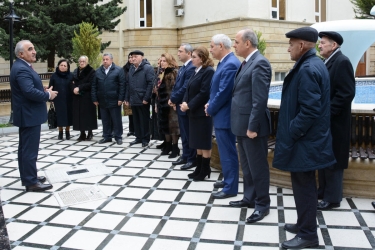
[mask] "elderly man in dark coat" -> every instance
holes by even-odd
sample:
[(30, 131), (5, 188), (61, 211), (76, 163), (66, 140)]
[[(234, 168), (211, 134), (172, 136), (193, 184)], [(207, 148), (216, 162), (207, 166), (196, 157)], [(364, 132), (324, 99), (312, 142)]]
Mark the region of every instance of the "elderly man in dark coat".
[(133, 60), (133, 64), (130, 68), (128, 77), (126, 80), (126, 86), (125, 105), (130, 105), (132, 109), (135, 132), (136, 139), (129, 144), (130, 147), (135, 144), (142, 143), (142, 147), (146, 147), (150, 140), (149, 124), (150, 116), (150, 104), (152, 92), (153, 82), (155, 75), (154, 69), (153, 68), (146, 59), (143, 58), (144, 54), (142, 51), (136, 50), (130, 53)]
[(275, 168), (291, 172), (291, 179), (297, 214), (297, 224), (286, 224), (284, 227), (286, 231), (297, 234), (293, 239), (286, 241), (282, 244), (282, 248), (296, 249), (319, 246), (319, 242), (317, 234), (316, 215), (317, 211), (316, 204), (317, 192), (315, 178), (315, 170), (326, 168), (333, 165), (335, 161), (332, 149), (332, 140), (330, 130), (330, 116), (329, 75), (325, 65), (316, 55), (315, 45), (318, 37), (318, 32), (310, 27), (304, 27), (286, 33), (286, 37), (290, 38), (288, 51), (292, 60), (296, 62), (294, 66), (285, 79), (283, 85), (273, 164)]
[(118, 145), (122, 144), (123, 125), (122, 124), (121, 107), (125, 94), (125, 75), (123, 69), (113, 63), (113, 56), (109, 53), (104, 53), (102, 61), (103, 65), (96, 70), (94, 81), (93, 79), (91, 94), (93, 103), (98, 106), (99, 104), (103, 127), (103, 134), (104, 138), (99, 141), (100, 144), (112, 141), (112, 125), (115, 139)]
[(331, 31), (319, 32), (321, 39), (319, 46), (320, 55), (326, 58), (324, 62), (329, 72), (330, 80), (331, 123), (331, 129), (333, 150), (337, 163), (325, 169), (319, 170), (318, 174), (319, 178), (318, 198), (323, 200), (316, 205), (319, 210), (328, 210), (336, 207), (340, 207), (340, 203), (342, 199), (343, 177), (343, 173), (344, 169), (348, 168), (348, 155), (350, 143), (351, 104), (355, 94), (355, 80), (353, 68), (349, 59), (341, 52), (340, 47), (343, 42), (343, 38), (339, 33)]

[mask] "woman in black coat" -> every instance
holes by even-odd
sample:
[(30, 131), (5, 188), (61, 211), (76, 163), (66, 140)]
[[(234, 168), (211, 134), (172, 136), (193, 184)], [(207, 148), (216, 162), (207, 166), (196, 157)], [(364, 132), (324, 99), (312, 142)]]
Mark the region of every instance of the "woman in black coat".
[[(95, 75), (95, 71), (88, 63), (88, 56), (81, 56), (79, 59), (79, 68), (75, 69), (73, 73), (73, 81), (71, 86), (71, 90), (73, 93), (73, 130), (77, 130), (81, 132), (80, 137), (76, 140), (81, 141), (86, 140), (88, 141), (92, 139), (93, 135), (92, 130), (96, 129), (98, 128), (97, 123), (96, 107), (92, 101), (91, 96), (91, 83)], [(88, 132), (87, 137), (85, 131), (87, 130)]]
[(193, 50), (192, 57), (192, 64), (196, 67), (195, 74), (188, 80), (187, 87), (181, 106), (181, 111), (186, 112), (189, 118), (189, 147), (192, 148), (197, 149), (197, 158), (196, 160), (197, 166), (193, 173), (187, 175), (188, 177), (194, 179), (194, 181), (203, 181), (207, 175), (209, 178), (211, 171), (210, 166), (210, 161), (212, 145), (212, 133), (213, 125), (211, 116), (206, 116), (205, 109), (205, 104), (209, 101), (210, 93), (211, 80), (214, 74), (213, 63), (209, 56), (208, 50), (204, 46), (199, 46)]
[(72, 124), (72, 94), (70, 90), (70, 84), (72, 80), (73, 76), (70, 70), (70, 66), (68, 60), (62, 58), (58, 63), (56, 68), (56, 72), (52, 75), (50, 79), (49, 86), (50, 88), (52, 86), (54, 91), (58, 91), (58, 95), (53, 101), (55, 107), (57, 118), (57, 124), (59, 131), (58, 139), (61, 140), (63, 139), (63, 127), (66, 127), (66, 139), (69, 140), (70, 138), (70, 127)]

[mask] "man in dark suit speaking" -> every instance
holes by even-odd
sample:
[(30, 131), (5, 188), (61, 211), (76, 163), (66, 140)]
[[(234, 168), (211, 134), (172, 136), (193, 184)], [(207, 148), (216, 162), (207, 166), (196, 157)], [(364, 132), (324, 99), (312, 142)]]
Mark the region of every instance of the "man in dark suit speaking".
[(232, 131), (237, 137), (239, 156), (243, 173), (244, 191), (244, 196), (242, 200), (229, 202), (232, 207), (256, 207), (253, 213), (246, 221), (252, 223), (262, 220), (265, 216), (269, 214), (270, 201), (269, 190), (269, 167), (267, 159), (268, 153), (268, 136), (270, 133), (270, 113), (267, 107), (268, 96), (271, 79), (272, 71), (270, 64), (266, 58), (262, 56), (257, 49), (258, 41), (256, 34), (252, 30), (246, 29), (238, 32), (235, 38), (234, 47), (237, 55), (245, 59), (236, 74), (234, 84), (231, 111), (231, 127)]
[(44, 90), (40, 77), (33, 69), (31, 64), (36, 61), (36, 52), (32, 42), (25, 40), (18, 42), (15, 48), (15, 54), (17, 58), (11, 70), (10, 79), (14, 120), (13, 124), (19, 128), (18, 162), (22, 185), (26, 187), (26, 191), (32, 191), (36, 192), (51, 189), (53, 185), (47, 184), (42, 184), (46, 181), (46, 177), (38, 177), (36, 165), (40, 140), (41, 124), (47, 121), (46, 101), (52, 100), (57, 96), (58, 92), (52, 90), (52, 87)]

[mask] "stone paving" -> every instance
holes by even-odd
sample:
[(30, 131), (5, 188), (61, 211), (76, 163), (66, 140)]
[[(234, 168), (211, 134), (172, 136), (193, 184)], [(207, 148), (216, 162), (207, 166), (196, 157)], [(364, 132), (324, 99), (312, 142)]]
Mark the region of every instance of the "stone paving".
[[(270, 213), (263, 221), (253, 224), (247, 224), (246, 219), (254, 210), (249, 208), (233, 208), (228, 205), (229, 201), (242, 199), (242, 182), (239, 187), (240, 192), (237, 197), (223, 200), (214, 200), (210, 194), (219, 190), (212, 186), (216, 180), (222, 179), (222, 174), (214, 169), (210, 179), (202, 182), (195, 182), (187, 178), (188, 171), (181, 171), (178, 166), (173, 166), (168, 156), (160, 156), (160, 151), (154, 147), (160, 142), (152, 141), (146, 149), (139, 146), (127, 147), (134, 137), (126, 137), (128, 122), (124, 119), (124, 144), (120, 146), (115, 143), (97, 144), (101, 137), (101, 128), (95, 131), (93, 141), (77, 142), (78, 132), (72, 132), (73, 138), (69, 140), (57, 140), (57, 130), (42, 130), (38, 164), (39, 174), (43, 176), (44, 170), (81, 164), (103, 163), (112, 170), (112, 174), (56, 184), (53, 189), (42, 193), (25, 192), (20, 182), (17, 161), (18, 134), (14, 132), (0, 136), (0, 180), (2, 204), (12, 249), (63, 249), (136, 249), (211, 249), (220, 250), (233, 249), (251, 250), (258, 249), (262, 250), (279, 249), (283, 240), (290, 239), (295, 236), (283, 230), (284, 223), (294, 223), (296, 219), (295, 205), (291, 190), (270, 185), (271, 203)], [(370, 203), (372, 200), (347, 197), (343, 200), (340, 208), (330, 211), (318, 212), (317, 220), (320, 249), (339, 249), (343, 250), (366, 249), (375, 249), (375, 212)], [(54, 197), (53, 192), (86, 186), (97, 185), (108, 197), (107, 199), (61, 208)]]

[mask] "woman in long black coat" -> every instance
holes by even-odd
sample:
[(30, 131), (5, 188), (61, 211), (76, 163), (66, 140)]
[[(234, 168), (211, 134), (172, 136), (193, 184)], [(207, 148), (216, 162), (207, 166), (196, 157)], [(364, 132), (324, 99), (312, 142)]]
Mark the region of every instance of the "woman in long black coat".
[(70, 138), (70, 127), (72, 124), (72, 94), (70, 90), (70, 84), (72, 80), (73, 76), (70, 70), (70, 66), (68, 60), (62, 59), (58, 62), (55, 73), (50, 77), (49, 87), (52, 86), (54, 91), (58, 91), (58, 95), (53, 101), (55, 107), (57, 118), (57, 124), (59, 131), (58, 139), (61, 140), (63, 139), (63, 127), (66, 127), (66, 139), (69, 140)]
[(189, 118), (189, 147), (197, 150), (197, 156), (196, 160), (197, 166), (193, 173), (188, 174), (188, 177), (194, 179), (194, 181), (203, 181), (206, 176), (210, 177), (211, 170), (209, 165), (210, 163), (212, 144), (212, 135), (213, 125), (212, 118), (205, 113), (205, 105), (209, 100), (210, 96), (211, 80), (214, 74), (213, 63), (209, 56), (209, 52), (205, 47), (199, 46), (193, 50), (192, 57), (192, 64), (196, 67), (195, 74), (189, 79), (181, 107), (181, 111), (186, 112)]
[[(97, 129), (97, 120), (96, 107), (92, 101), (91, 96), (91, 83), (95, 75), (95, 71), (88, 63), (88, 56), (81, 56), (79, 59), (79, 68), (75, 69), (73, 73), (73, 81), (71, 86), (71, 90), (73, 93), (73, 130), (77, 130), (81, 132), (80, 137), (76, 140), (81, 141), (86, 140), (88, 141), (92, 139), (93, 135), (92, 130)], [(86, 135), (85, 131), (88, 131), (88, 134)]]

